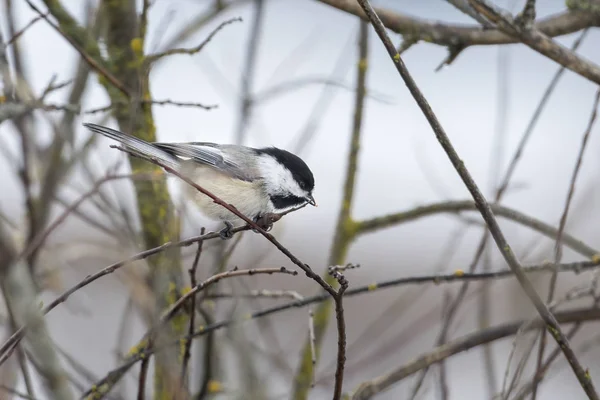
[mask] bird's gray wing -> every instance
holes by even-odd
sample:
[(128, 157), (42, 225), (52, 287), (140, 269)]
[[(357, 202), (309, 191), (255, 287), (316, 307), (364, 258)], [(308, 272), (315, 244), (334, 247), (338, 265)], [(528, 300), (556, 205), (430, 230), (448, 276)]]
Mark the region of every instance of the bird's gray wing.
[(154, 144), (143, 140), (129, 134), (106, 127), (90, 123), (82, 124), (93, 132), (101, 134), (122, 144), (126, 148), (134, 154), (146, 157), (155, 158), (161, 161), (171, 168), (176, 169), (180, 166), (181, 161), (169, 152), (161, 149)]
[(207, 165), (238, 179), (249, 181), (255, 180), (257, 176), (253, 168), (248, 168), (249, 151), (252, 151), (241, 146), (225, 145), (218, 145), (213, 143), (201, 142), (189, 142), (187, 143), (152, 143), (156, 146), (164, 150), (177, 157)]

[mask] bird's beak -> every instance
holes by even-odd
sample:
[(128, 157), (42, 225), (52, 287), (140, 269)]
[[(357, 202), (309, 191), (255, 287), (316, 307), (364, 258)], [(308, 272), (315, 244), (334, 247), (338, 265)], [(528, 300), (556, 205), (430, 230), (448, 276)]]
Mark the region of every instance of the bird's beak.
[(317, 204), (312, 195), (308, 195), (306, 198), (307, 202), (311, 205), (317, 207)]

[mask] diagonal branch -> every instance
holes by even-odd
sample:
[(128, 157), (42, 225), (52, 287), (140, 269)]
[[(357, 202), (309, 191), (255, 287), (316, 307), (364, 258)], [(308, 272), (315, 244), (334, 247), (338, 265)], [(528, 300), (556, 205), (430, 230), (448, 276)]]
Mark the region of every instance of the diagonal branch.
[(595, 400), (599, 399), (590, 377), (581, 365), (556, 319), (544, 303), (523, 271), (522, 267), (505, 238), (490, 206), (456, 151), (449, 138), (433, 111), (412, 77), (390, 39), (383, 24), (373, 9), (368, 0), (358, 0), (393, 61), (400, 75), (428, 121), (437, 139), (460, 177), (471, 194), (498, 248), (526, 294), (529, 298), (544, 321), (548, 329), (563, 352), (586, 394), (590, 399)]

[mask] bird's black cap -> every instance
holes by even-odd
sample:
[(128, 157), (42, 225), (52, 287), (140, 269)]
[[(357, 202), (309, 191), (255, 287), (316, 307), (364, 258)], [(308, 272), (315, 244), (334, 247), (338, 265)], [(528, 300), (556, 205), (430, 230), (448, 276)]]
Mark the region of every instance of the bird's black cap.
[(273, 147), (256, 149), (257, 153), (270, 155), (289, 170), (294, 178), (299, 184), (300, 188), (308, 192), (312, 192), (315, 184), (312, 172), (305, 162), (301, 158), (290, 152), (285, 150)]

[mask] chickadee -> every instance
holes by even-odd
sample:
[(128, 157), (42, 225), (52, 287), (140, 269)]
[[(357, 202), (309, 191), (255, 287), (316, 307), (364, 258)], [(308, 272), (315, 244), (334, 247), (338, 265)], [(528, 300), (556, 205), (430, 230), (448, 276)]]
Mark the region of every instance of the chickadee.
[[(170, 143), (148, 142), (128, 134), (106, 127), (89, 123), (83, 123), (86, 128), (119, 142), (133, 153), (157, 159), (186, 176), (224, 201), (236, 207), (242, 214), (255, 221), (268, 214), (283, 212), (306, 203), (317, 206), (312, 194), (314, 187), (314, 178), (312, 172), (303, 160), (290, 152), (273, 147), (263, 148), (254, 148), (238, 145), (219, 144), (204, 142)], [(214, 220), (221, 220), (226, 226), (219, 232), (223, 239), (231, 238), (233, 225), (244, 221), (189, 185), (185, 185), (186, 195), (190, 196), (205, 215)]]

